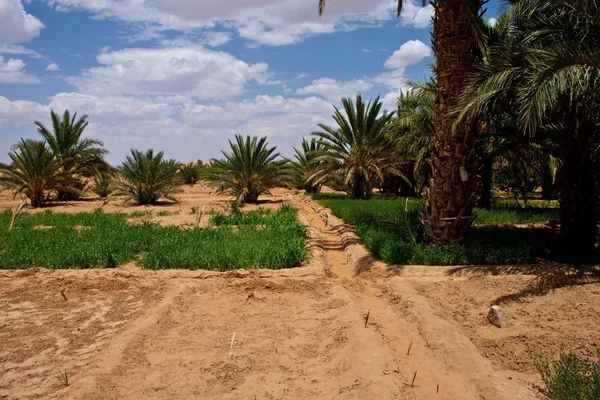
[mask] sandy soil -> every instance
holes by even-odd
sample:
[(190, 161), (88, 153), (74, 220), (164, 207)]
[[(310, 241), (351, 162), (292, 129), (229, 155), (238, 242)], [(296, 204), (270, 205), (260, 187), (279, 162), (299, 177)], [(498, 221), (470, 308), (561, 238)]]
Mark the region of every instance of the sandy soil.
[[(309, 226), (310, 258), (299, 268), (282, 271), (234, 271), (226, 273), (180, 271), (142, 271), (131, 263), (113, 270), (59, 271), (36, 269), (0, 272), (0, 399), (481, 399), (539, 399), (533, 359), (539, 353), (554, 357), (562, 348), (593, 357), (600, 347), (600, 284), (596, 275), (578, 274), (563, 266), (438, 268), (390, 266), (376, 260), (368, 253), (350, 227), (304, 196), (278, 189), (263, 206), (276, 207), (284, 201), (299, 207), (301, 220)], [(178, 205), (155, 206), (152, 218), (171, 218), (162, 223), (184, 224), (192, 206), (226, 206), (227, 196), (217, 196), (197, 185), (182, 197), (182, 211)], [(499, 304), (506, 325), (502, 330), (487, 323), (486, 316), (490, 304)], [(92, 200), (52, 208), (57, 211), (76, 212), (90, 210), (103, 203)], [(105, 210), (133, 212), (138, 208), (108, 204)], [(66, 370), (70, 385), (66, 386), (59, 375)], [(156, 217), (157, 212), (167, 209), (173, 215)], [(15, 202), (0, 200), (0, 207), (11, 207)]]

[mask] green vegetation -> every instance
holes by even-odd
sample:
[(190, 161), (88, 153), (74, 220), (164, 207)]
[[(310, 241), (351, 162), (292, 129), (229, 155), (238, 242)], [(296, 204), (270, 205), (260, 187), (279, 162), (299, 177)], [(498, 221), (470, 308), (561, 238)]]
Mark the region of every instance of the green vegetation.
[(219, 213), (214, 213), (211, 217), (211, 223), (215, 226), (230, 226), (253, 225), (277, 226), (293, 224), (296, 220), (297, 216), (297, 211), (292, 207), (284, 205), (276, 212), (262, 209), (246, 212), (242, 212), (236, 202), (231, 202), (231, 209), (229, 214)]
[(22, 194), (29, 198), (32, 207), (43, 207), (48, 200), (49, 194), (67, 190), (78, 191), (75, 187), (76, 180), (62, 169), (63, 164), (54, 157), (45, 142), (28, 139), (22, 139), (9, 154), (12, 164), (0, 164), (0, 183), (14, 191), (15, 196)]
[(120, 170), (123, 178), (119, 181), (117, 193), (126, 196), (140, 205), (154, 204), (161, 198), (165, 198), (172, 201), (176, 201), (174, 194), (179, 191), (181, 184), (177, 174), (179, 167), (178, 163), (174, 160), (164, 160), (164, 152), (160, 152), (155, 155), (152, 148), (144, 152), (138, 150), (132, 149), (131, 154), (127, 157)]
[(333, 116), (336, 126), (332, 127), (324, 124), (319, 124), (321, 131), (313, 132), (322, 148), (315, 160), (315, 172), (308, 179), (314, 184), (318, 184), (335, 179), (343, 179), (353, 197), (362, 199), (370, 197), (373, 188), (383, 181), (383, 171), (392, 168), (395, 162), (385, 134), (393, 115), (382, 110), (383, 102), (378, 98), (364, 102), (361, 95), (357, 95), (355, 103), (351, 98), (342, 98), (343, 112), (334, 106), (335, 111)]
[(544, 394), (551, 400), (595, 400), (600, 399), (600, 361), (587, 361), (582, 359), (571, 353), (561, 353), (559, 360), (555, 361), (549, 361), (540, 357), (536, 362), (536, 366), (541, 376), (545, 386)]
[[(52, 110), (51, 113), (52, 131), (47, 128), (39, 121), (35, 121), (39, 134), (43, 137), (56, 161), (61, 164), (61, 171), (75, 180), (74, 184), (58, 190), (57, 196), (58, 200), (75, 200), (79, 198), (85, 187), (85, 178), (91, 177), (95, 174), (106, 171), (110, 168), (103, 158), (108, 153), (103, 147), (103, 142), (89, 138), (83, 138), (84, 131), (88, 125), (87, 114), (78, 119), (75, 112), (72, 117), (68, 109), (64, 112), (62, 118)], [(72, 190), (73, 186), (77, 191)]]
[(115, 188), (115, 178), (113, 172), (99, 172), (94, 175), (93, 180), (90, 187), (90, 190), (97, 195), (102, 198), (106, 198), (110, 196), (114, 192)]
[(331, 209), (334, 214), (355, 227), (357, 232), (371, 251), (386, 262), (398, 264), (441, 265), (526, 263), (534, 263), (538, 257), (552, 257), (556, 241), (556, 235), (552, 230), (543, 228), (518, 228), (489, 226), (495, 224), (527, 224), (547, 222), (557, 216), (556, 211), (536, 210), (519, 211), (515, 210), (480, 210), (475, 225), (464, 244), (452, 246), (428, 246), (422, 243), (423, 229), (419, 219), (423, 209), (422, 201), (417, 199), (385, 199), (355, 200), (343, 195), (314, 195), (322, 205)]
[(182, 165), (178, 173), (182, 182), (188, 185), (193, 185), (197, 183), (202, 179), (202, 175), (205, 169), (204, 165), (201, 160), (196, 163), (190, 163)]
[(292, 167), (294, 174), (294, 180), (295, 184), (298, 189), (304, 189), (306, 193), (319, 193), (322, 185), (318, 183), (316, 183), (313, 176), (317, 171), (319, 161), (317, 159), (324, 150), (324, 146), (315, 139), (314, 138), (309, 142), (305, 139), (302, 140), (302, 150), (294, 148), (295, 153), (294, 155), (295, 159), (292, 163)]
[[(113, 267), (135, 260), (144, 268), (155, 269), (183, 268), (190, 269), (229, 270), (240, 268), (264, 268), (277, 269), (297, 266), (305, 256), (304, 228), (296, 222), (295, 212), (287, 207), (270, 214), (263, 225), (242, 224), (236, 228), (226, 225), (201, 229), (182, 230), (178, 227), (163, 227), (149, 222), (128, 224), (126, 214), (105, 214), (100, 209), (92, 213), (70, 214), (59, 214), (48, 211), (42, 213), (21, 215), (12, 231), (7, 230), (11, 216), (9, 211), (0, 214), (0, 269), (18, 269), (38, 266), (55, 269), (62, 268), (78, 268)], [(242, 220), (247, 218), (242, 212)]]
[(269, 193), (269, 189), (280, 186), (288, 186), (292, 180), (290, 172), (290, 165), (288, 160), (280, 158), (280, 154), (276, 152), (276, 147), (270, 147), (265, 137), (261, 138), (248, 136), (244, 139), (241, 135), (235, 135), (235, 142), (229, 141), (231, 152), (222, 151), (223, 159), (211, 159), (211, 166), (207, 172), (207, 179), (221, 191), (228, 191), (238, 201), (244, 203), (257, 203), (260, 195)]

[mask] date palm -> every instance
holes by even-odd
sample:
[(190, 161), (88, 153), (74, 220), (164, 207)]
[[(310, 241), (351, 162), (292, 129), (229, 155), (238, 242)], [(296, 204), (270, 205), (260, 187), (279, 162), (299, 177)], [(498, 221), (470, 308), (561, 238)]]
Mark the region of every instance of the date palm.
[(288, 187), (292, 180), (288, 159), (281, 158), (275, 147), (269, 147), (266, 136), (261, 138), (248, 136), (244, 139), (241, 135), (235, 135), (235, 142), (229, 141), (231, 152), (222, 150), (223, 159), (211, 159), (211, 166), (207, 172), (207, 179), (221, 191), (227, 191), (241, 203), (257, 203), (259, 196), (263, 194), (269, 194), (271, 189), (275, 187)]
[[(107, 153), (101, 141), (89, 138), (83, 138), (84, 131), (88, 125), (87, 114), (77, 120), (77, 113), (71, 115), (68, 109), (64, 111), (62, 118), (55, 112), (51, 110), (52, 131), (44, 126), (41, 122), (35, 121), (39, 133), (47, 143), (50, 150), (65, 171), (80, 179), (76, 186), (82, 190), (86, 183), (81, 178), (90, 177), (99, 172), (108, 170), (108, 165), (103, 158)], [(72, 199), (74, 194), (67, 190), (59, 190), (59, 199), (63, 200)]]
[(0, 184), (14, 190), (14, 195), (23, 194), (29, 198), (32, 208), (43, 207), (46, 203), (51, 192), (59, 190), (75, 192), (79, 191), (73, 187), (76, 182), (70, 174), (66, 173), (60, 161), (55, 158), (45, 142), (28, 139), (22, 139), (9, 154), (12, 164), (0, 164)]
[(145, 152), (133, 149), (120, 169), (121, 175), (121, 179), (117, 184), (117, 194), (126, 196), (140, 205), (155, 204), (161, 198), (165, 198), (172, 201), (176, 201), (175, 195), (179, 190), (182, 183), (178, 175), (179, 165), (176, 161), (172, 159), (168, 160), (164, 159), (164, 152), (159, 152), (155, 154), (153, 149), (150, 149)]
[(294, 148), (295, 154), (295, 159), (292, 163), (292, 168), (294, 172), (294, 177), (297, 181), (298, 187), (303, 189), (308, 193), (319, 193), (322, 185), (314, 182), (312, 178), (318, 167), (318, 158), (324, 149), (323, 145), (313, 138), (309, 143), (305, 138), (302, 142), (302, 148), (301, 150)]
[(498, 103), (511, 99), (520, 129), (531, 135), (545, 135), (552, 138), (556, 150), (555, 155), (559, 163), (559, 193), (562, 235), (565, 247), (574, 260), (584, 260), (592, 258), (595, 248), (595, 242), (597, 217), (595, 211), (598, 198), (595, 192), (594, 165), (599, 156), (600, 130), (600, 0), (556, 0), (551, 2), (540, 0), (522, 0), (510, 10), (511, 32), (506, 41), (490, 48), (485, 65), (473, 78), (464, 96), (464, 108), (460, 118), (493, 111)]
[[(477, 177), (479, 172), (479, 161), (475, 149), (477, 145), (477, 124), (475, 119), (466, 119), (454, 125), (454, 112), (469, 74), (475, 71), (485, 40), (479, 16), (485, 0), (431, 0), (434, 10), (432, 37), (432, 46), (436, 61), (434, 72), (436, 79), (436, 101), (434, 105), (434, 134), (429, 162), (431, 169), (430, 188), (425, 193), (425, 215), (424, 224), (426, 239), (435, 244), (451, 244), (461, 241), (471, 225), (474, 218), (473, 210), (479, 198), (480, 182)], [(397, 0), (397, 8), (398, 16), (402, 11), (404, 0)], [(319, 0), (319, 12), (322, 13), (327, 0)], [(421, 5), (425, 6), (429, 1), (423, 0)]]
[(318, 125), (323, 130), (312, 133), (318, 138), (323, 148), (322, 154), (316, 159), (318, 163), (316, 171), (311, 178), (317, 184), (338, 177), (342, 177), (347, 185), (351, 187), (353, 198), (365, 198), (369, 196), (373, 187), (383, 181), (384, 173), (393, 168), (394, 160), (390, 151), (390, 144), (386, 137), (386, 132), (394, 114), (381, 113), (382, 103), (378, 97), (365, 103), (361, 95), (357, 95), (355, 103), (351, 98), (342, 98), (343, 112), (334, 106), (335, 111), (333, 118), (337, 126), (333, 127), (323, 124)]

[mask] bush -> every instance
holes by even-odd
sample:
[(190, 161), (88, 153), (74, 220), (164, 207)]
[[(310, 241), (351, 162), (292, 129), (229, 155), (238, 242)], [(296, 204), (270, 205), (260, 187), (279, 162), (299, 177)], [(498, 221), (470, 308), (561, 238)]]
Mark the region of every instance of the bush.
[(122, 179), (119, 183), (117, 192), (128, 197), (140, 205), (154, 204), (161, 198), (165, 198), (169, 200), (176, 201), (174, 194), (179, 192), (181, 184), (178, 173), (179, 166), (175, 160), (164, 160), (164, 152), (160, 152), (155, 155), (153, 149), (143, 152), (132, 148), (131, 153), (123, 164), (121, 168)]
[(202, 177), (203, 164), (199, 161), (198, 163), (194, 163), (186, 164), (181, 167), (179, 171), (179, 175), (183, 183), (189, 185), (193, 185), (200, 181)]
[(541, 357), (536, 362), (536, 367), (540, 374), (545, 387), (544, 394), (551, 400), (596, 400), (600, 399), (600, 362), (587, 361), (582, 359), (571, 353), (561, 353), (559, 360), (555, 361), (549, 361)]
[(94, 176), (90, 190), (101, 198), (105, 198), (111, 195), (115, 189), (115, 179), (113, 175), (109, 173), (99, 173)]

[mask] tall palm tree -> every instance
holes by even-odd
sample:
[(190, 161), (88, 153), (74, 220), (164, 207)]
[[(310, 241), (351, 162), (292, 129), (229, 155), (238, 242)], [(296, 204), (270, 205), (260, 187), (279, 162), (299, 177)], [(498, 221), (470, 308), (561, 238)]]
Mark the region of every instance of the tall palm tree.
[[(452, 244), (462, 240), (474, 218), (473, 211), (479, 196), (480, 185), (477, 176), (479, 171), (477, 154), (474, 150), (477, 144), (477, 123), (475, 119), (465, 119), (459, 124), (454, 124), (454, 112), (469, 74), (475, 71), (485, 40), (479, 16), (485, 0), (431, 0), (434, 9), (432, 39), (433, 52), (436, 58), (434, 72), (436, 79), (436, 102), (434, 106), (434, 135), (429, 163), (431, 167), (430, 189), (425, 192), (425, 233), (428, 240), (435, 244)], [(398, 5), (397, 10), (399, 16), (402, 11), (404, 0), (397, 0)], [(319, 12), (322, 13), (327, 0), (319, 0)], [(429, 1), (423, 0), (421, 5), (425, 6)]]
[[(85, 183), (81, 178), (86, 177), (90, 177), (99, 172), (105, 171), (109, 169), (108, 165), (103, 158), (108, 152), (104, 149), (101, 141), (89, 138), (82, 138), (84, 131), (88, 125), (87, 114), (77, 120), (77, 112), (71, 117), (69, 110), (65, 110), (62, 118), (55, 112), (51, 110), (52, 132), (39, 121), (34, 121), (38, 128), (38, 132), (48, 144), (49, 149), (52, 153), (62, 165), (65, 170), (80, 179), (77, 185), (79, 189), (83, 189)], [(59, 199), (63, 200), (72, 199), (73, 193), (67, 190), (59, 190)]]
[(318, 162), (317, 158), (321, 155), (321, 152), (325, 149), (323, 144), (319, 143), (317, 139), (313, 138), (309, 143), (306, 139), (302, 139), (302, 148), (301, 150), (294, 148), (295, 154), (295, 161), (292, 162), (292, 168), (299, 187), (303, 188), (308, 193), (319, 193), (322, 185), (314, 182), (314, 179), (311, 179), (315, 172), (318, 166)]
[(222, 191), (227, 191), (239, 201), (245, 203), (257, 203), (259, 195), (269, 194), (271, 188), (280, 186), (287, 187), (292, 180), (288, 159), (281, 158), (275, 147), (269, 147), (266, 136), (261, 138), (248, 136), (244, 139), (241, 135), (235, 135), (235, 142), (229, 141), (231, 153), (222, 149), (223, 159), (212, 159), (210, 167), (207, 172), (207, 179)]
[(594, 164), (599, 156), (600, 114), (600, 0), (522, 0), (510, 10), (511, 34), (506, 41), (490, 48), (488, 52), (488, 60), (474, 77), (464, 96), (464, 109), (459, 117), (471, 116), (492, 111), (498, 102), (510, 97), (518, 118), (517, 123), (522, 130), (531, 135), (552, 135), (556, 150), (555, 155), (560, 163), (559, 172), (561, 230), (565, 246), (570, 255), (583, 260), (591, 258), (595, 250), (596, 223), (595, 206), (598, 200), (595, 191)]
[(360, 95), (356, 95), (356, 103), (350, 98), (343, 98), (342, 102), (345, 115), (336, 107), (333, 118), (337, 126), (333, 127), (323, 124), (318, 124), (322, 131), (318, 131), (311, 134), (319, 138), (319, 142), (324, 148), (322, 154), (316, 159), (318, 163), (316, 171), (311, 178), (316, 184), (321, 183), (336, 176), (341, 176), (352, 189), (352, 197), (357, 198), (365, 198), (369, 196), (376, 183), (382, 182), (384, 173), (395, 165), (386, 136), (386, 131), (394, 114), (381, 113), (382, 103), (378, 97), (365, 103)]
[(22, 139), (9, 154), (12, 164), (0, 164), (0, 184), (14, 190), (14, 195), (25, 194), (30, 200), (31, 206), (35, 208), (44, 206), (48, 200), (50, 192), (60, 189), (78, 192), (73, 186), (76, 182), (63, 168), (61, 162), (55, 158), (45, 142), (28, 139)]

